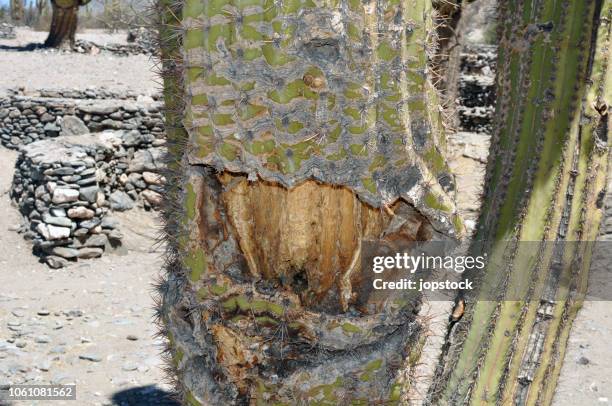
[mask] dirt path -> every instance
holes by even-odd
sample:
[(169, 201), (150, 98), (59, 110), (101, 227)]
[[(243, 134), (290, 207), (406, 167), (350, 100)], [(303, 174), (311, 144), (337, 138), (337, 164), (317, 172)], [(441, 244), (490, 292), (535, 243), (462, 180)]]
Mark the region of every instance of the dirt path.
[(132, 211), (120, 217), (128, 251), (126, 256), (107, 255), (97, 260), (84, 261), (59, 270), (52, 270), (32, 256), (30, 245), (14, 229), (20, 222), (20, 215), (10, 202), (7, 192), (9, 188), (16, 157), (15, 152), (0, 148), (0, 254), (0, 378), (3, 383), (77, 383), (78, 405), (103, 405), (118, 404), (135, 405), (172, 404), (165, 397), (159, 354), (161, 342), (153, 337), (156, 329), (153, 323), (151, 284), (155, 279), (161, 266), (160, 251), (151, 249), (157, 226), (150, 213)]

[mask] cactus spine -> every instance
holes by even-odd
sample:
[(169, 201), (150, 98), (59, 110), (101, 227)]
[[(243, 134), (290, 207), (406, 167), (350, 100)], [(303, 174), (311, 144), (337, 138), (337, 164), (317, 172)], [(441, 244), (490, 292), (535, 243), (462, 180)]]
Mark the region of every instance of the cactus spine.
[[(603, 210), (597, 200), (604, 189), (608, 163), (608, 106), (612, 86), (609, 67), (611, 1), (569, 1), (510, 1), (501, 3), (499, 60), (498, 64), (496, 126), (487, 170), (486, 193), (476, 239), (490, 242), (491, 261), (483, 282), (490, 287), (502, 286), (500, 298), (511, 296), (515, 300), (471, 302), (464, 317), (452, 331), (444, 359), (439, 370), (439, 382), (430, 390), (430, 400), (435, 404), (551, 404), (570, 326), (585, 292), (592, 246), (597, 234)], [(568, 241), (560, 263), (553, 263), (553, 240)], [(553, 284), (548, 278), (556, 267), (560, 267), (560, 279), (568, 282), (575, 290), (572, 295), (564, 284)], [(533, 244), (516, 244), (511, 241), (541, 242), (535, 250)]]
[(451, 196), (454, 186), (444, 159), (443, 125), (436, 92), (429, 79), (428, 55), (436, 49), (431, 3), (427, 0), (356, 1), (352, 0), (164, 0), (160, 3), (162, 60), (169, 142), (168, 189), (164, 217), (168, 248), (166, 277), (160, 283), (159, 318), (163, 334), (169, 338), (168, 361), (183, 403), (193, 405), (240, 404), (365, 404), (373, 400), (396, 405), (406, 390), (419, 345), (420, 326), (415, 317), (418, 302), (390, 302), (377, 309), (370, 307), (368, 293), (361, 290), (359, 274), (362, 239), (386, 238), (413, 241), (460, 235), (463, 227), (455, 214)]

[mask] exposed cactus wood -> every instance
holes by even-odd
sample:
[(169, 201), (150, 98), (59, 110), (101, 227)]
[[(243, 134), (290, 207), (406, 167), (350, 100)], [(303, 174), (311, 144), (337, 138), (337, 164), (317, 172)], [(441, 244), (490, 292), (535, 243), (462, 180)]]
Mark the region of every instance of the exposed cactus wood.
[[(268, 404), (339, 404), (350, 401), (366, 403), (372, 399), (396, 404), (405, 388), (410, 364), (417, 360), (409, 354), (418, 351), (420, 328), (414, 317), (419, 307), (418, 301), (405, 301), (400, 296), (383, 301), (368, 290), (369, 282), (358, 272), (361, 238), (405, 239), (409, 241), (430, 239), (436, 232), (425, 218), (404, 202), (399, 202), (389, 209), (395, 213), (391, 224), (392, 214), (363, 203), (347, 188), (327, 186), (311, 181), (289, 190), (279, 185), (249, 182), (245, 177), (226, 173), (216, 176), (208, 169), (195, 167), (188, 171), (185, 200), (186, 218), (178, 233), (177, 248), (184, 271), (172, 274), (163, 288), (165, 295), (160, 314), (171, 343), (174, 364), (185, 398), (194, 404), (228, 404), (245, 402)], [(405, 218), (404, 226), (397, 228), (397, 218)]]
[[(602, 215), (601, 205), (597, 203), (604, 189), (608, 163), (608, 106), (610, 102), (610, 1), (513, 1), (501, 3), (501, 40), (499, 48), (496, 128), (487, 170), (486, 194), (476, 239), (490, 242), (491, 259), (483, 283), (491, 289), (499, 287), (500, 298), (525, 298), (497, 302), (468, 300), (466, 314), (453, 330), (445, 358), (440, 369), (440, 382), (431, 390), (430, 397), (434, 404), (551, 404), (570, 326), (585, 292), (592, 244), (596, 237)], [(545, 241), (568, 241), (559, 264), (552, 261), (554, 245)], [(554, 269), (560, 269), (560, 279), (570, 283), (554, 283), (550, 277)], [(532, 244), (518, 244), (511, 241), (532, 241)], [(568, 285), (575, 291), (569, 294)]]
[(396, 404), (407, 391), (422, 343), (421, 326), (416, 320), (419, 299), (390, 298), (383, 302), (369, 288), (360, 271), (361, 239), (426, 240), (460, 235), (463, 228), (452, 203), (453, 183), (446, 164), (438, 96), (428, 78), (427, 52), (436, 49), (430, 2), (420, 0), (364, 2), (346, 1), (215, 1), (161, 2), (162, 65), (169, 127), (169, 167), (165, 233), (168, 240), (168, 275), (159, 285), (162, 297), (158, 311), (163, 333), (170, 339), (168, 354), (180, 397), (185, 404), (365, 404), (374, 401)]

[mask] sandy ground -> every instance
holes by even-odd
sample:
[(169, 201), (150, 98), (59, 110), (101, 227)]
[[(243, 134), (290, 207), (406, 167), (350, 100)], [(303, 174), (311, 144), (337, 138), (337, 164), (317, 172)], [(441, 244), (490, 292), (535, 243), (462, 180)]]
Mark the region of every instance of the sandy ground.
[[(0, 40), (0, 93), (8, 88), (23, 86), (27, 89), (52, 88), (64, 87), (82, 89), (89, 86), (104, 87), (115, 90), (132, 90), (141, 94), (151, 94), (157, 92), (157, 77), (153, 71), (154, 61), (148, 56), (143, 55), (122, 57), (103, 52), (98, 55), (88, 55), (73, 53), (60, 53), (41, 50), (33, 52), (20, 51), (19, 48), (30, 43), (43, 43), (47, 34), (23, 28), (17, 28), (17, 39), (9, 40)], [(87, 39), (98, 44), (126, 42), (126, 33), (108, 34), (101, 30), (88, 30), (83, 33), (77, 33), (77, 38)]]
[[(136, 210), (114, 216), (120, 219), (128, 252), (125, 256), (107, 255), (97, 260), (83, 261), (60, 270), (52, 270), (32, 256), (31, 245), (14, 231), (22, 219), (7, 194), (12, 179), (17, 153), (0, 147), (0, 297), (0, 383), (77, 383), (77, 402), (64, 402), (73, 405), (136, 405), (175, 404), (168, 399), (159, 357), (162, 342), (154, 337), (156, 330), (153, 320), (153, 283), (159, 274), (161, 266), (161, 248), (153, 248), (158, 227), (153, 214)], [(18, 39), (0, 41), (0, 90), (16, 86), (25, 86), (30, 89), (44, 88), (79, 88), (104, 86), (116, 90), (133, 90), (146, 95), (156, 91), (151, 62), (147, 56), (114, 57), (108, 54), (91, 55), (29, 52), (1, 49), (2, 45), (19, 46), (44, 40), (46, 34), (18, 28)], [(90, 31), (77, 36), (99, 43), (110, 42), (125, 42), (125, 34), (109, 35), (99, 31)], [(18, 405), (45, 404), (50, 402), (19, 402)]]
[[(0, 287), (0, 380), (4, 383), (76, 383), (78, 405), (128, 405), (173, 404), (164, 399), (166, 395), (159, 353), (162, 342), (154, 337), (152, 285), (161, 268), (160, 249), (152, 249), (158, 226), (151, 214), (135, 210), (119, 216), (128, 252), (125, 256), (107, 255), (97, 260), (83, 261), (59, 270), (51, 270), (31, 254), (31, 246), (14, 229), (21, 221), (19, 213), (12, 205), (7, 194), (17, 153), (0, 148), (0, 214)], [(50, 404), (43, 402), (19, 402), (18, 404)], [(76, 404), (70, 401), (52, 404)]]

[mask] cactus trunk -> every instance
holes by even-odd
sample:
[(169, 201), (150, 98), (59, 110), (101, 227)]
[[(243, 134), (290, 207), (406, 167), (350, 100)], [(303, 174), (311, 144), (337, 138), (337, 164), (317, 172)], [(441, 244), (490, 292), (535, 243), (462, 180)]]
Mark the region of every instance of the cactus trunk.
[[(561, 1), (509, 1), (500, 3), (500, 41), (497, 86), (498, 101), (495, 119), (496, 130), (492, 141), (485, 186), (486, 193), (475, 240), (485, 241), (486, 246), (475, 246), (492, 253), (483, 282), (486, 287), (502, 286), (500, 293), (504, 301), (478, 301), (468, 295), (465, 315), (449, 333), (450, 338), (439, 370), (438, 383), (429, 391), (432, 404), (551, 404), (570, 327), (585, 293), (592, 246), (597, 236), (602, 213), (601, 199), (608, 167), (608, 107), (612, 82), (608, 68), (610, 60), (610, 24), (612, 1), (565, 0)], [(555, 246), (548, 241), (567, 241), (560, 262), (553, 260)], [(550, 276), (557, 272), (562, 283), (554, 283)]]
[(44, 44), (46, 47), (61, 48), (73, 48), (75, 41), (75, 37), (77, 26), (79, 2), (76, 0), (62, 0), (60, 1), (52, 1), (52, 19), (49, 34)]
[(444, 158), (443, 126), (437, 93), (428, 76), (428, 54), (436, 49), (431, 3), (423, 0), (365, 2), (349, 0), (229, 0), (160, 2), (162, 55), (170, 156), (165, 215), (168, 246), (167, 275), (160, 284), (159, 316), (164, 334), (169, 338), (169, 363), (184, 404), (366, 404), (371, 401), (398, 403), (410, 380), (409, 372), (418, 351), (421, 328), (415, 317), (420, 303), (388, 303), (378, 309), (368, 305), (368, 293), (360, 289), (361, 248), (363, 239), (424, 240), (454, 237), (463, 232), (452, 203), (453, 183)]
[(10, 0), (10, 14), (11, 20), (14, 24), (18, 25), (23, 24), (24, 16), (24, 12), (25, 12), (23, 0)]

